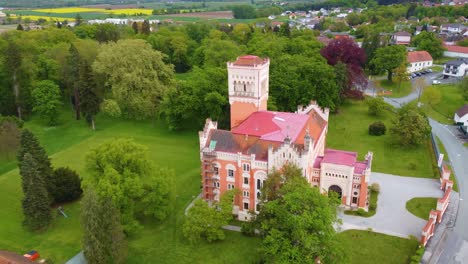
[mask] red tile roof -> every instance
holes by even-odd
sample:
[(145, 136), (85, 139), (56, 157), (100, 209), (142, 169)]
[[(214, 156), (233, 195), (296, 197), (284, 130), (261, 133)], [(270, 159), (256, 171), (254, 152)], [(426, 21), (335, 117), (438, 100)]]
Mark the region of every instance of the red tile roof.
[(401, 32), (397, 32), (393, 35), (398, 36), (411, 36), (411, 34), (407, 32), (403, 31), (399, 31)]
[(259, 111), (254, 113), (253, 113), (244, 121), (238, 126), (232, 130), (232, 133), (237, 134), (256, 136), (260, 137), (260, 139), (272, 141), (283, 142), (288, 135), (292, 142), (295, 142), (297, 138), (306, 125), (309, 118), (309, 116), (305, 114), (301, 114), (282, 112)]
[(252, 66), (265, 64), (268, 60), (267, 58), (261, 58), (257, 56), (253, 55), (244, 55), (246, 56), (241, 56), (237, 58), (237, 59), (233, 64), (237, 66)]
[(409, 63), (419, 62), (426, 61), (432, 61), (433, 59), (431, 55), (426, 51), (413, 51), (407, 53), (407, 59)]
[(453, 52), (468, 54), (468, 47), (459, 46), (453, 45), (444, 45), (444, 47), (448, 50), (446, 51)]
[(322, 163), (328, 163), (340, 165), (353, 166), (356, 162), (357, 157), (357, 153), (355, 152), (351, 152), (339, 150), (329, 149), (325, 149), (325, 154), (323, 158)]

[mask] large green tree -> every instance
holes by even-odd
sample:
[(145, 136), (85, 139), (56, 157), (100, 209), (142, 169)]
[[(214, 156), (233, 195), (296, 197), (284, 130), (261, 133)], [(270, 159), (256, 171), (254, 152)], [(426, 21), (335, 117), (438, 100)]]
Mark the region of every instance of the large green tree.
[(95, 73), (101, 76), (106, 80), (105, 84), (110, 90), (109, 97), (117, 102), (121, 109), (123, 114), (128, 118), (137, 119), (145, 119), (154, 116), (161, 100), (166, 92), (173, 84), (174, 75), (172, 67), (164, 64), (161, 52), (155, 51), (144, 40), (132, 39), (105, 44), (102, 49), (93, 65), (93, 69)]
[[(17, 156), (18, 162), (20, 168), (23, 166), (24, 161), (24, 157), (28, 152), (37, 163), (37, 169), (41, 178), (42, 178), (46, 187), (48, 193), (51, 194), (55, 187), (51, 179), (53, 171), (50, 160), (46, 152), (39, 142), (37, 138), (31, 131), (27, 129), (23, 129), (21, 134), (20, 141), (20, 145)], [(51, 195), (49, 195), (50, 201), (53, 200)], [(20, 169), (20, 174), (22, 173)]]
[(431, 54), (431, 56), (435, 59), (441, 58), (445, 49), (442, 44), (442, 40), (436, 36), (435, 32), (431, 32), (423, 31), (412, 39), (412, 45), (416, 47), (417, 47), (418, 50), (422, 50), (426, 51)]
[(57, 124), (58, 120), (59, 111), (59, 107), (62, 105), (59, 86), (52, 81), (48, 80), (44, 80), (36, 83), (34, 88), (32, 92), (32, 96), (34, 101), (33, 111), (39, 113), (43, 118), (47, 119), (47, 123), (52, 126)]
[(394, 136), (396, 141), (400, 144), (404, 146), (415, 146), (421, 144), (430, 137), (431, 129), (427, 118), (415, 105), (408, 104), (398, 110), (397, 116), (393, 122), (393, 126), (389, 129)]
[(81, 110), (86, 117), (86, 120), (90, 123), (93, 130), (95, 130), (95, 116), (99, 113), (100, 109), (100, 105), (102, 101), (102, 92), (98, 90), (96, 82), (93, 75), (92, 69), (90, 63), (89, 65), (84, 59), (81, 63), (79, 79), (78, 87), (79, 87), (80, 106)]
[(406, 48), (401, 45), (393, 45), (385, 47), (381, 48), (377, 48), (375, 56), (372, 60), (371, 64), (372, 63), (377, 72), (387, 71), (387, 79), (392, 82), (392, 78), (394, 69), (401, 65), (406, 59)]
[(49, 206), (50, 202), (44, 180), (40, 172), (38, 164), (31, 154), (27, 153), (23, 156), (23, 160), (21, 164), (20, 171), (22, 182), (24, 197), (22, 203), (23, 212), (24, 216), (23, 225), (30, 230), (37, 231), (46, 228), (52, 220), (51, 210)]
[(66, 82), (72, 95), (73, 100), (72, 101), (75, 111), (77, 121), (81, 118), (80, 101), (80, 96), (78, 84), (79, 79), (80, 75), (80, 69), (79, 69), (81, 58), (78, 50), (74, 44), (71, 44), (69, 50), (69, 54), (66, 58), (67, 65), (66, 70)]
[(125, 263), (127, 250), (127, 245), (120, 221), (119, 211), (109, 197), (99, 197), (92, 188), (87, 189), (81, 204), (81, 223), (83, 231), (82, 246), (84, 255), (88, 263), (104, 264), (115, 263)]
[(121, 216), (121, 222), (126, 233), (131, 233), (142, 227), (137, 218), (137, 214), (141, 212), (152, 216), (158, 220), (164, 219), (168, 214), (171, 207), (171, 180), (175, 177), (173, 172), (170, 170), (156, 168), (151, 164), (146, 155), (146, 148), (129, 139), (117, 139), (103, 144), (92, 150), (88, 154), (86, 158), (86, 165), (90, 175), (85, 182), (85, 186), (93, 186), (98, 196), (111, 198), (115, 205), (119, 209)]
[(20, 74), (20, 69), (22, 65), (22, 58), (23, 56), (19, 46), (12, 38), (8, 38), (8, 45), (5, 51), (5, 67), (8, 73), (10, 74), (13, 93), (15, 97), (15, 103), (17, 111), (17, 115), (19, 119), (22, 119), (22, 105), (21, 101), (20, 92), (21, 91), (19, 78)]
[(262, 205), (257, 220), (260, 224), (261, 231), (264, 236), (261, 250), (266, 263), (315, 263), (318, 259), (324, 263), (346, 263), (346, 256), (344, 248), (338, 239), (334, 227), (337, 222), (336, 210), (339, 200), (335, 198), (330, 198), (320, 193), (319, 189), (311, 187), (298, 169), (289, 168), (288, 176), (278, 180), (273, 186), (279, 187), (275, 190), (275, 196), (268, 195), (269, 199)]

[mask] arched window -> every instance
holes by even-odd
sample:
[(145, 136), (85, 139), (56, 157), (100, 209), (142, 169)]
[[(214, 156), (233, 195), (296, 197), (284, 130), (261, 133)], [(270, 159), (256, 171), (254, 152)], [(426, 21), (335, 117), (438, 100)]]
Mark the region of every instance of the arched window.
[(244, 89), (244, 93), (245, 92), (247, 91), (246, 87), (246, 83), (244, 81), (243, 85)]

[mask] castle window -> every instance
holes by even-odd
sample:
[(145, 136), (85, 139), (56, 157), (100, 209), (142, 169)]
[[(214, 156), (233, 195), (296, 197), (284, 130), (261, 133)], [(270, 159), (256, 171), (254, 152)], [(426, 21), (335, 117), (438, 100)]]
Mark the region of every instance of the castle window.
[(244, 179), (243, 183), (246, 185), (250, 184), (249, 183), (249, 178), (247, 177), (242, 178)]
[(214, 171), (215, 175), (219, 175), (219, 168), (218, 167), (214, 167)]
[(243, 194), (244, 197), (249, 197), (249, 192), (248, 191), (244, 191)]
[(251, 171), (250, 170), (250, 165), (245, 163), (243, 165), (243, 170), (247, 172)]
[(228, 184), (227, 187), (228, 190), (230, 190), (234, 189), (234, 185), (232, 184)]
[(245, 210), (249, 210), (249, 203), (248, 202), (244, 202), (243, 205), (243, 209)]
[(261, 193), (259, 192), (257, 192), (257, 199), (260, 199), (261, 195)]
[(245, 83), (243, 84), (244, 88), (244, 92), (246, 92), (247, 88), (246, 90), (246, 84)]
[(234, 177), (234, 171), (231, 169), (229, 169), (228, 172), (228, 176), (230, 177)]
[(357, 197), (353, 197), (352, 199), (352, 203), (355, 204), (357, 203)]

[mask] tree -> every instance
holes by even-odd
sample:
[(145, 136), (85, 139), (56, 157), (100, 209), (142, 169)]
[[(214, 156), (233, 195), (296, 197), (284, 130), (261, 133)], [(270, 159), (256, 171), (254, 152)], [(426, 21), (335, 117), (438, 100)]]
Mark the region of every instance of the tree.
[(404, 61), (401, 65), (394, 69), (393, 74), (394, 75), (396, 80), (398, 83), (398, 87), (400, 90), (401, 86), (401, 83), (404, 81), (408, 80), (408, 73), (407, 64), (408, 64), (406, 60), (404, 60)]
[(393, 70), (402, 64), (406, 59), (406, 48), (401, 45), (393, 45), (385, 47), (376, 49), (376, 54), (371, 63), (372, 63), (376, 70), (381, 72), (383, 71), (387, 71), (387, 80), (392, 81)]
[(82, 24), (82, 20), (83, 20), (81, 15), (79, 14), (81, 13), (77, 13), (75, 17), (75, 26), (80, 26)]
[(149, 35), (151, 32), (151, 28), (149, 22), (149, 20), (144, 20), (143, 25), (142, 23), (141, 33), (147, 35)]
[(54, 170), (53, 175), (51, 179), (54, 184), (54, 189), (51, 193), (55, 203), (61, 203), (74, 201), (80, 197), (83, 191), (81, 188), (81, 180), (76, 172), (67, 167), (61, 167)]
[(462, 93), (462, 95), (465, 101), (468, 101), (468, 77), (464, 77), (462, 81), (460, 82), (458, 86)]
[(103, 99), (98, 95), (97, 86), (93, 74), (91, 66), (85, 61), (81, 61), (80, 73), (78, 86), (80, 101), (80, 108), (89, 123), (91, 123), (92, 129), (95, 130), (95, 116), (100, 112), (100, 105)]
[(121, 116), (121, 110), (118, 104), (115, 100), (109, 99), (104, 99), (100, 106), (101, 111), (106, 115), (112, 117), (117, 118)]
[(19, 119), (22, 119), (22, 110), (20, 94), (20, 83), (18, 79), (19, 72), (22, 65), (22, 53), (17, 44), (12, 39), (8, 39), (7, 47), (5, 50), (5, 66), (7, 71), (12, 79), (11, 84), (12, 82), (12, 87), (13, 93), (15, 97), (15, 102), (17, 110), (17, 115)]
[(88, 263), (106, 264), (109, 263), (125, 263), (126, 258), (127, 246), (120, 220), (119, 210), (115, 206), (111, 199), (107, 197), (100, 197), (91, 189), (87, 189), (83, 199), (81, 209), (81, 223), (83, 231), (82, 246), (84, 255)]
[(282, 180), (273, 199), (269, 198), (261, 207), (257, 220), (260, 224), (262, 233), (264, 237), (261, 250), (266, 262), (271, 263), (314, 263), (318, 258), (325, 263), (346, 263), (346, 257), (344, 249), (337, 238), (333, 225), (337, 223), (336, 208), (340, 201), (335, 197), (330, 198), (321, 194), (318, 188), (312, 188), (296, 167), (296, 173)]
[(398, 110), (397, 116), (395, 120), (393, 120), (393, 125), (390, 130), (394, 136), (397, 142), (403, 146), (414, 146), (418, 145), (422, 143), (429, 138), (431, 132), (431, 128), (428, 121), (426, 116), (422, 113), (413, 105), (408, 104)]
[(31, 154), (27, 153), (23, 157), (23, 161), (20, 168), (22, 178), (22, 182), (24, 197), (22, 203), (23, 212), (24, 216), (23, 225), (27, 228), (33, 231), (44, 229), (49, 225), (52, 220), (51, 210), (49, 206), (49, 199), (48, 194), (43, 177), (40, 174), (37, 163)]
[(366, 99), (366, 103), (368, 106), (368, 111), (369, 115), (376, 116), (381, 116), (384, 114), (385, 110), (389, 108), (389, 105), (385, 103), (385, 102), (382, 97), (369, 97), (367, 98)]
[(72, 101), (76, 115), (76, 120), (79, 120), (81, 117), (80, 100), (78, 83), (80, 71), (79, 66), (81, 62), (80, 55), (75, 45), (71, 43), (69, 50), (69, 54), (66, 58), (67, 66), (66, 70), (67, 70), (66, 76), (67, 84), (69, 88), (72, 92)]
[(346, 38), (341, 38), (333, 40), (325, 47), (320, 51), (321, 55), (326, 59), (329, 65), (335, 66), (339, 62), (344, 63), (347, 68), (347, 78), (348, 82), (344, 88), (344, 90), (348, 90), (353, 89), (354, 86), (359, 88), (367, 86), (367, 79), (364, 73), (363, 68), (366, 61), (366, 56), (364, 50), (358, 46), (354, 40)]
[(423, 31), (412, 39), (412, 45), (416, 47), (417, 47), (418, 50), (424, 50), (431, 54), (432, 58), (435, 59), (441, 58), (445, 49), (442, 44), (442, 40), (437, 37), (434, 32), (431, 32)]
[(34, 101), (33, 111), (38, 113), (42, 116), (47, 119), (48, 125), (52, 126), (57, 124), (59, 107), (62, 105), (60, 94), (60, 88), (52, 81), (46, 80), (37, 82), (32, 92), (32, 96)]
[(22, 25), (20, 24), (19, 23), (16, 29), (16, 30), (20, 31), (24, 31), (24, 29)]
[(10, 154), (14, 156), (17, 151), (19, 147), (20, 141), (21, 129), (24, 123), (15, 117), (11, 116), (4, 117), (0, 115), (0, 159), (9, 160), (10, 158)]
[(90, 175), (85, 182), (85, 186), (93, 186), (98, 196), (111, 198), (116, 207), (120, 212), (121, 220), (124, 230), (127, 234), (132, 233), (141, 228), (141, 226), (135, 216), (141, 212), (151, 215), (161, 220), (167, 216), (170, 208), (171, 186), (170, 181), (174, 176), (170, 170), (155, 169), (146, 156), (146, 148), (129, 139), (118, 139), (105, 143), (90, 151), (86, 158), (86, 166)]
[(200, 199), (196, 200), (194, 204), (188, 211), (183, 227), (183, 234), (191, 243), (195, 243), (199, 241), (203, 238), (210, 242), (218, 240), (223, 240), (225, 237), (222, 227), (228, 224), (230, 219), (232, 218), (231, 211), (232, 213), (232, 203), (235, 193), (233, 190), (224, 193), (219, 203), (216, 202), (211, 206), (206, 202)]
[(375, 56), (376, 52), (376, 51), (380, 46), (381, 48), (381, 39), (380, 32), (376, 31), (372, 31), (365, 34), (363, 41), (362, 47), (365, 52), (367, 59), (366, 63), (366, 67), (370, 72), (372, 74), (376, 74), (376, 70), (374, 68), (374, 64), (373, 66), (371, 62)]
[(117, 42), (120, 38), (120, 33), (118, 28), (116, 25), (108, 23), (103, 23), (105, 24), (98, 24), (96, 27), (95, 36), (96, 40), (100, 43)]
[(250, 38), (252, 30), (249, 25), (242, 23), (240, 23), (235, 25), (232, 32), (231, 33), (233, 38), (237, 43), (242, 44), (246, 44)]
[(425, 89), (422, 95), (422, 100), (427, 103), (431, 106), (439, 103), (441, 99), (441, 95), (440, 90), (435, 87), (431, 86)]
[[(17, 154), (18, 164), (20, 168), (23, 166), (24, 161), (24, 157), (28, 152), (38, 164), (36, 168), (42, 178), (46, 188), (51, 202), (53, 200), (50, 194), (51, 194), (55, 187), (51, 179), (53, 171), (52, 169), (50, 160), (45, 151), (40, 144), (38, 140), (35, 136), (31, 131), (27, 129), (23, 129), (21, 134), (20, 143), (20, 147)], [(21, 175), (21, 169), (20, 172)]]
[(138, 26), (137, 22), (134, 21), (132, 24), (132, 28), (135, 34), (138, 34), (139, 30), (138, 31)]
[(111, 96), (118, 104), (123, 113), (127, 118), (138, 119), (145, 119), (154, 116), (161, 100), (169, 87), (172, 86), (174, 79), (173, 68), (163, 63), (163, 56), (160, 52), (152, 50), (151, 46), (143, 40), (122, 40), (116, 43), (109, 43), (103, 46), (93, 65), (93, 69), (96, 74), (106, 80), (106, 86), (110, 88)]
[(256, 18), (256, 12), (255, 8), (251, 5), (236, 5), (232, 7), (231, 8), (235, 19), (249, 19)]

